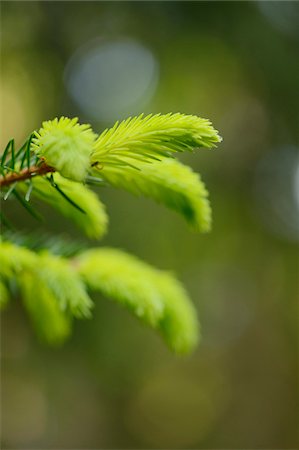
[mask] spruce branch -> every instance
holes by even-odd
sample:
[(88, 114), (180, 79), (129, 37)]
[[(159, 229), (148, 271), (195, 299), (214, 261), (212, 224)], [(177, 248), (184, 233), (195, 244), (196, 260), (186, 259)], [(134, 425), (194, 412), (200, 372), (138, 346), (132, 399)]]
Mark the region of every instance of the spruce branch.
[(129, 118), (121, 122), (116, 122), (112, 128), (104, 130), (95, 142), (93, 151), (91, 157), (92, 166), (103, 168), (107, 166), (135, 167), (136, 162), (149, 162), (169, 156), (177, 152), (192, 151), (197, 148), (213, 148), (222, 140), (218, 133), (213, 127), (210, 121), (193, 115), (186, 115), (178, 113), (170, 113), (168, 114), (142, 115), (135, 117)]
[(178, 353), (188, 353), (195, 347), (199, 337), (199, 328), (195, 310), (189, 297), (182, 285), (171, 273), (156, 269), (133, 256), (122, 251), (109, 248), (99, 248), (84, 252), (75, 259), (78, 272), (90, 289), (99, 291), (106, 296), (116, 301), (124, 306), (142, 321), (159, 331), (172, 350)]
[(0, 188), (9, 186), (14, 183), (29, 180), (36, 176), (43, 176), (49, 173), (55, 172), (55, 169), (44, 162), (38, 166), (34, 165), (23, 169), (20, 172), (16, 171), (10, 172), (4, 176), (0, 177)]
[[(200, 176), (174, 158), (176, 153), (203, 148), (213, 148), (221, 141), (221, 137), (208, 120), (191, 115), (169, 113), (135, 117), (119, 122), (98, 136), (88, 124), (79, 124), (77, 118), (71, 119), (64, 117), (44, 122), (39, 130), (30, 135), (23, 145), (17, 150), (13, 138), (8, 142), (0, 159), (0, 184), (3, 200), (13, 197), (35, 217), (40, 217), (29, 204), (33, 197), (46, 203), (71, 220), (89, 237), (99, 239), (107, 231), (108, 217), (105, 207), (97, 195), (86, 185), (111, 186), (124, 189), (134, 194), (149, 197), (180, 213), (196, 231), (206, 232), (211, 228), (211, 209), (206, 188)], [(184, 288), (173, 274), (156, 269), (123, 251), (106, 248), (98, 248), (84, 251), (73, 246), (66, 252), (62, 243), (54, 240), (45, 245), (43, 239), (32, 242), (32, 236), (25, 240), (21, 235), (6, 234), (0, 242), (0, 307), (4, 307), (9, 301), (9, 289), (13, 282), (18, 288), (26, 309), (39, 336), (50, 344), (63, 342), (70, 334), (73, 318), (89, 318), (94, 304), (87, 291), (97, 291), (121, 304), (142, 321), (158, 331), (172, 350), (178, 353), (187, 353), (195, 347), (199, 336), (199, 327), (195, 310)], [(2, 210), (0, 216), (2, 224), (10, 224)]]
[(96, 291), (124, 306), (137, 318), (159, 332), (171, 349), (177, 353), (188, 353), (195, 347), (199, 336), (199, 328), (195, 310), (189, 297), (182, 285), (171, 273), (159, 270), (133, 256), (122, 251), (109, 248), (99, 248), (83, 251), (70, 258), (57, 256), (45, 250), (35, 252), (6, 240), (0, 243), (0, 293), (3, 292), (3, 299), (0, 306), (5, 307), (8, 302), (7, 286), (11, 280), (16, 282), (21, 298), (39, 336), (49, 344), (57, 344), (66, 339), (70, 334), (72, 318), (83, 319), (88, 318), (94, 305), (86, 290)]
[(191, 168), (181, 163), (173, 158), (162, 158), (162, 161), (155, 161), (151, 163), (141, 162), (137, 164), (138, 170), (127, 167), (124, 171), (121, 167), (113, 166), (107, 166), (101, 173), (102, 178), (114, 187), (126, 190), (138, 196), (143, 195), (160, 203), (181, 214), (190, 225), (194, 231), (206, 232), (210, 230), (212, 219), (211, 209), (208, 197), (208, 192), (199, 174), (193, 172)]
[(90, 157), (95, 140), (97, 136), (92, 130), (90, 124), (78, 124), (78, 118), (70, 119), (66, 117), (43, 122), (42, 127), (38, 132), (35, 132), (32, 141), (32, 149), (39, 158), (44, 158), (50, 166), (54, 167), (63, 176), (71, 179), (75, 181), (84, 181), (90, 167)]
[[(54, 183), (61, 189), (59, 191), (52, 186), (45, 177), (36, 177), (32, 179), (33, 187), (32, 196), (49, 205), (70, 220), (90, 238), (99, 239), (105, 235), (107, 231), (109, 220), (105, 206), (100, 199), (98, 195), (87, 186), (83, 184), (64, 178), (57, 172), (53, 174)], [(69, 202), (66, 197), (61, 195), (62, 190), (66, 196), (72, 199), (72, 203)], [(25, 193), (25, 185), (20, 187)], [(74, 201), (78, 207), (76, 209), (73, 205)], [(84, 214), (80, 211), (84, 209)]]

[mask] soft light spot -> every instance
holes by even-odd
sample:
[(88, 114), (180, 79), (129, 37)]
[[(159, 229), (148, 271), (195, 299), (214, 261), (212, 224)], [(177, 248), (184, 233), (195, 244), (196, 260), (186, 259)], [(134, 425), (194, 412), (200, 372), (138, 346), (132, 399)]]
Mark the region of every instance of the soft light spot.
[(138, 42), (131, 40), (119, 40), (112, 42), (106, 42), (99, 40), (94, 40), (79, 48), (70, 60), (65, 70), (65, 82), (70, 95), (88, 117), (98, 120), (109, 121), (115, 120), (125, 116), (140, 112), (152, 96), (156, 88), (158, 77), (158, 63), (150, 50)]

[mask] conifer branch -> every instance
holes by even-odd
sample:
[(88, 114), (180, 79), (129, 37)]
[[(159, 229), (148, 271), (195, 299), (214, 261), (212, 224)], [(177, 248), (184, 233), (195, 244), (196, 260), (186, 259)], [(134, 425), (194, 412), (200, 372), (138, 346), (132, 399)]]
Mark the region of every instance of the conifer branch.
[(42, 164), (38, 165), (31, 166), (27, 168), (23, 169), (19, 172), (15, 171), (11, 172), (0, 177), (0, 187), (5, 187), (9, 186), (14, 183), (22, 181), (30, 180), (32, 178), (36, 176), (43, 176), (49, 173), (52, 173), (56, 171), (53, 167), (51, 167), (44, 162)]
[[(32, 197), (50, 205), (80, 228), (89, 238), (98, 239), (107, 231), (108, 219), (105, 206), (87, 184), (111, 186), (151, 198), (180, 213), (195, 231), (208, 232), (211, 225), (211, 210), (206, 189), (199, 175), (175, 159), (175, 154), (200, 148), (213, 148), (221, 141), (221, 137), (208, 120), (191, 115), (169, 113), (134, 117), (116, 124), (98, 136), (88, 124), (79, 124), (77, 118), (71, 119), (64, 117), (44, 122), (39, 131), (32, 134), (19, 149), (15, 149), (15, 141), (11, 138), (0, 157), (0, 183), (5, 201), (12, 196), (35, 217), (40, 217), (29, 203)], [(186, 353), (194, 349), (199, 337), (199, 326), (195, 309), (181, 283), (170, 273), (156, 269), (132, 256), (121, 251), (108, 248), (98, 248), (84, 251), (72, 245), (69, 250), (58, 240), (43, 242), (29, 236), (27, 241), (21, 236), (4, 234), (0, 242), (0, 308), (5, 306), (9, 301), (11, 286), (18, 289), (25, 307), (40, 338), (51, 344), (63, 342), (70, 334), (73, 318), (90, 318), (94, 303), (87, 292), (94, 290), (119, 303), (145, 323), (158, 331), (172, 350), (178, 353)], [(5, 226), (9, 226), (9, 222), (1, 210), (0, 219)]]

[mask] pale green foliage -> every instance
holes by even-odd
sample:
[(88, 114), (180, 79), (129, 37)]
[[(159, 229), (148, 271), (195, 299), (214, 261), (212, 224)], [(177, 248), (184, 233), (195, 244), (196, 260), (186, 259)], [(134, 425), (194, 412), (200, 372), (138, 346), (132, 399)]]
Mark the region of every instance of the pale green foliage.
[(150, 325), (155, 326), (162, 317), (164, 306), (161, 298), (156, 288), (149, 278), (150, 268), (144, 263), (142, 263), (135, 258), (117, 250), (104, 248), (87, 251), (83, 253), (77, 260), (77, 268), (87, 284), (93, 290), (99, 290), (105, 295), (114, 299), (128, 308), (137, 316)]
[(33, 321), (38, 329), (38, 333), (48, 341), (58, 342), (68, 335), (70, 328), (69, 324), (71, 316), (82, 318), (90, 317), (90, 311), (93, 304), (86, 291), (85, 285), (78, 275), (75, 269), (67, 259), (55, 256), (45, 251), (39, 252), (33, 252), (26, 248), (7, 242), (0, 242), (0, 274), (3, 279), (16, 281)]
[(78, 277), (76, 273), (75, 268), (71, 266), (67, 260), (61, 257), (58, 257), (51, 255), (47, 252), (41, 252), (38, 256), (38, 268), (35, 270), (38, 276), (53, 294), (57, 300), (62, 311), (69, 311), (74, 316), (79, 318), (90, 317), (91, 308), (93, 304), (86, 292), (84, 285)]
[(7, 241), (3, 242), (0, 241), (0, 274), (4, 279), (8, 279), (26, 270), (32, 270), (36, 263), (36, 255), (32, 252), (26, 248), (17, 246)]
[(82, 254), (77, 260), (77, 266), (80, 273), (89, 287), (98, 291), (124, 305), (143, 321), (158, 330), (172, 349), (178, 353), (186, 353), (193, 349), (198, 340), (198, 326), (195, 311), (188, 296), (182, 286), (171, 274), (156, 269), (132, 256), (120, 251), (108, 248), (101, 248), (88, 251)]
[(38, 335), (43, 340), (51, 344), (60, 344), (70, 335), (71, 329), (71, 316), (61, 310), (59, 303), (43, 279), (31, 273), (24, 273), (19, 276), (18, 281), (24, 303)]
[(20, 246), (7, 242), (0, 242), (0, 258), (1, 262), (0, 275), (5, 278), (9, 279), (15, 275), (22, 274), (25, 272), (30, 273), (42, 280), (59, 302), (61, 310), (69, 310), (75, 317), (86, 317), (90, 316), (90, 310), (92, 306), (92, 302), (86, 292), (83, 283), (79, 281), (74, 267), (69, 264), (68, 261), (61, 257), (57, 257), (45, 251), (37, 253)]
[(165, 115), (157, 114), (144, 117), (143, 114), (137, 117), (129, 118), (121, 122), (116, 122), (113, 127), (104, 131), (97, 139), (94, 148), (91, 158), (92, 165), (99, 164), (100, 167), (115, 165), (119, 166), (135, 165), (136, 161), (148, 161), (159, 159), (164, 156), (168, 156), (175, 152), (191, 151), (199, 147), (213, 148), (221, 139), (217, 132), (212, 126), (210, 121), (192, 115), (174, 114), (170, 113)]
[(88, 124), (78, 125), (78, 118), (70, 119), (62, 116), (61, 118), (43, 122), (42, 127), (38, 132), (35, 132), (35, 137), (32, 141), (32, 148), (39, 157), (44, 159), (48, 165), (54, 168), (61, 173), (64, 177), (69, 178), (75, 181), (83, 181), (87, 174), (90, 164), (90, 157), (96, 136), (93, 132)]
[(84, 213), (76, 208), (60, 195), (58, 191), (54, 190), (50, 183), (42, 177), (36, 177), (32, 180), (34, 188), (32, 194), (34, 196), (49, 204), (56, 209), (62, 214), (73, 221), (77, 226), (83, 230), (88, 237), (96, 239), (100, 238), (106, 233), (108, 224), (108, 218), (105, 207), (96, 194), (87, 187), (79, 183), (67, 179), (56, 173), (53, 176), (54, 180), (68, 197), (72, 199), (84, 212)]
[[(70, 334), (71, 326), (71, 307), (69, 312), (62, 308), (66, 295), (68, 301), (77, 304), (83, 300), (84, 302), (84, 297), (76, 292), (77, 284), (82, 290), (82, 282), (77, 278), (75, 271), (72, 280), (66, 280), (61, 279), (67, 270), (65, 267), (67, 263), (60, 262), (59, 258), (39, 254), (31, 251), (26, 248), (15, 245), (9, 242), (0, 242), (0, 272), (1, 278), (5, 281), (12, 281), (16, 282), (19, 289), (26, 308), (37, 332), (42, 339), (53, 344), (62, 342)], [(7, 290), (1, 290), (1, 306), (5, 306)], [(62, 274), (55, 274), (63, 268)], [(70, 289), (69, 291), (65, 296), (65, 289)], [(71, 294), (76, 296), (70, 299)], [(6, 289), (2, 282), (1, 285)]]
[[(1, 242), (0, 246), (1, 276), (4, 281), (16, 281), (26, 308), (40, 337), (50, 343), (60, 343), (70, 334), (72, 317), (89, 317), (93, 304), (86, 292), (86, 288), (97, 291), (123, 305), (142, 321), (159, 331), (171, 349), (178, 353), (186, 353), (194, 348), (198, 338), (198, 325), (195, 311), (189, 298), (181, 284), (170, 273), (156, 269), (134, 257), (121, 251), (108, 248), (102, 248), (85, 251), (73, 258), (68, 259), (52, 255), (48, 251), (34, 252), (7, 242)], [(5, 296), (1, 303), (5, 304)], [(4, 289), (4, 295), (8, 294)]]
[(204, 184), (201, 180), (199, 174), (193, 172), (192, 169), (171, 158), (164, 158), (160, 161), (156, 161), (151, 163), (140, 163), (136, 164), (140, 171), (127, 166), (125, 170), (116, 166), (107, 166), (101, 172), (102, 178), (108, 181), (113, 186), (127, 190), (137, 195), (142, 194), (155, 200), (182, 214), (191, 226), (196, 230), (205, 232), (210, 230), (211, 220), (211, 210), (208, 198), (208, 194)]
[[(76, 119), (62, 118), (44, 122), (42, 127), (31, 141), (31, 137), (16, 152), (13, 138), (9, 141), (0, 160), (0, 180), (5, 192), (4, 199), (12, 195), (32, 214), (36, 215), (29, 203), (31, 196), (46, 202), (70, 219), (91, 238), (100, 238), (107, 231), (108, 219), (105, 208), (97, 196), (84, 183), (93, 183), (125, 189), (134, 194), (149, 197), (182, 214), (195, 231), (209, 231), (211, 224), (211, 210), (206, 189), (199, 175), (172, 157), (178, 152), (191, 151), (199, 147), (212, 148), (222, 140), (209, 121), (192, 115), (170, 114), (157, 114), (130, 118), (107, 129), (98, 137), (87, 124), (81, 126)], [(73, 317), (84, 318), (90, 317), (93, 304), (86, 289), (98, 291), (127, 308), (138, 318), (158, 331), (172, 350), (178, 353), (187, 353), (195, 347), (199, 336), (199, 329), (195, 309), (182, 285), (172, 274), (156, 269), (132, 256), (121, 251), (108, 248), (95, 249), (76, 254), (74, 258), (55, 256), (49, 251), (33, 251), (6, 241), (0, 243), (0, 306), (5, 306), (8, 300), (8, 290), (13, 284), (18, 287), (26, 308), (40, 337), (50, 343), (60, 343), (70, 334)], [(1, 220), (5, 219), (1, 211)]]
[(182, 285), (172, 274), (159, 272), (157, 274), (153, 273), (153, 277), (152, 281), (158, 289), (164, 301), (164, 314), (162, 319), (159, 324), (160, 331), (165, 340), (172, 349), (178, 353), (188, 353), (195, 347), (199, 339), (199, 324), (197, 318), (196, 311), (187, 293)]

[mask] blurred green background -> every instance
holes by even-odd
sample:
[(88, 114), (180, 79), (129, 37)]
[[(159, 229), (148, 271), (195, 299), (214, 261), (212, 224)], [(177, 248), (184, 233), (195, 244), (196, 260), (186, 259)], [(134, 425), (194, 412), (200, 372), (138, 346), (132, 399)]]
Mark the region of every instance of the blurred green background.
[[(1, 84), (2, 106), (1, 148), (14, 136), (19, 145), (44, 120), (62, 115), (77, 116), (99, 131), (121, 118), (142, 112), (184, 112), (210, 118), (225, 140), (216, 151), (201, 150), (182, 159), (201, 174), (209, 189), (214, 215), (213, 231), (208, 235), (197, 235), (191, 232), (180, 217), (148, 200), (136, 198), (116, 190), (101, 189), (100, 195), (107, 205), (111, 220), (110, 231), (102, 243), (124, 249), (161, 268), (174, 270), (185, 284), (197, 308), (202, 328), (202, 343), (193, 355), (184, 359), (171, 354), (154, 332), (142, 326), (126, 312), (104, 298), (97, 297), (93, 320), (76, 322), (73, 337), (62, 348), (51, 349), (38, 342), (17, 298), (2, 315), (2, 448), (159, 449), (298, 448), (298, 265), (299, 209), (298, 111), (299, 99), (299, 2), (56, 2), (31, 2), (1, 2), (2, 62)], [(41, 204), (48, 222), (42, 227), (11, 201), (8, 212), (22, 230), (60, 232), (72, 238), (83, 239), (69, 223)]]

